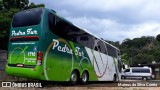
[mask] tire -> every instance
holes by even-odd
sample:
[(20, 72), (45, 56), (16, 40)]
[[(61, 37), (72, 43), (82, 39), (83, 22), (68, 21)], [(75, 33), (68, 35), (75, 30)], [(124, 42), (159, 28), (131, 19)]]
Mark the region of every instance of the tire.
[(76, 71), (72, 71), (70, 78), (70, 84), (72, 85), (76, 85), (78, 80), (78, 73)]
[(83, 84), (87, 84), (87, 83), (89, 79), (89, 75), (87, 71), (84, 71), (81, 78), (81, 83)]
[(122, 79), (126, 79), (126, 77), (122, 75), (121, 78)]
[(147, 81), (147, 77), (142, 77), (142, 80)]
[(116, 73), (113, 77), (113, 82), (116, 82), (117, 78)]

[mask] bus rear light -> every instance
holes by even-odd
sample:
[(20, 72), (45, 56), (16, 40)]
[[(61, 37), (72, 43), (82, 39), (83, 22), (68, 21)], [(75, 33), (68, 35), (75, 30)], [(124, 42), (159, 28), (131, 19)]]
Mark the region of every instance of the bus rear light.
[(38, 41), (39, 39), (39, 37), (37, 36), (18, 36), (10, 38), (10, 42), (14, 42), (23, 41)]
[(37, 66), (38, 66), (42, 65), (43, 53), (39, 51), (37, 53)]

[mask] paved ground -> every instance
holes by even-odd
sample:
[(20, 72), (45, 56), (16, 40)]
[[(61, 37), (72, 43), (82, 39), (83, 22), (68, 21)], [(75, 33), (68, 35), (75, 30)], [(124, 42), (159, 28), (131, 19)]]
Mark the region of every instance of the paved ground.
[(5, 50), (0, 50), (0, 71), (3, 71), (5, 69), (5, 65), (7, 60), (7, 51)]

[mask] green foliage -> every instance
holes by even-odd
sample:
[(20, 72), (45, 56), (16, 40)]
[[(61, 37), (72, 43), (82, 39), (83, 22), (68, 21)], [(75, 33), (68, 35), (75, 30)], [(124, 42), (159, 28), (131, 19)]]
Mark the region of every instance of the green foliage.
[(4, 2), (0, 1), (0, 10), (4, 9), (3, 8), (3, 3)]
[(44, 7), (46, 6), (43, 4), (39, 4), (35, 5), (34, 3), (30, 3), (29, 8), (28, 6), (29, 10), (31, 8)]
[(122, 59), (124, 58), (123, 54), (124, 56), (124, 54), (128, 56), (125, 56), (125, 61), (126, 60), (128, 60), (124, 62), (129, 62), (130, 65), (146, 64), (148, 64), (152, 62), (153, 61), (160, 62), (160, 42), (157, 41), (159, 36), (157, 34), (157, 37), (155, 38), (152, 36), (143, 36), (139, 38), (135, 38), (131, 40), (132, 39), (125, 39), (122, 43), (120, 49), (122, 53)]
[(128, 65), (129, 63), (128, 57), (129, 58), (127, 54), (128, 53), (123, 53), (121, 56), (121, 60), (123, 63)]
[(153, 55), (142, 54), (138, 54), (134, 56), (132, 63), (134, 65), (143, 64), (147, 64), (151, 63), (154, 59)]
[(107, 40), (104, 40), (107, 42), (117, 47), (118, 48), (120, 48), (120, 42), (119, 41), (115, 42)]
[(3, 0), (3, 5), (4, 9), (7, 9), (8, 10), (12, 8), (16, 8), (21, 9), (25, 7), (26, 6), (28, 6), (29, 2), (28, 0)]

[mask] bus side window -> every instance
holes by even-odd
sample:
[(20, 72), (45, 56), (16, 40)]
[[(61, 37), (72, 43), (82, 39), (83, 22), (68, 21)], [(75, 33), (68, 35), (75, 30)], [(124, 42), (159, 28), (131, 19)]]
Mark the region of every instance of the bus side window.
[(106, 45), (108, 51), (108, 55), (111, 56), (115, 58), (117, 58), (116, 55), (117, 57), (116, 53), (116, 49), (111, 46), (107, 44)]
[(105, 45), (103, 41), (98, 41), (97, 45), (98, 43), (100, 50), (101, 54), (102, 53), (106, 54), (107, 51), (106, 50)]
[(123, 72), (130, 72), (130, 69), (127, 69)]
[(95, 46), (94, 50), (101, 52), (101, 50), (100, 46)]
[(79, 35), (80, 42), (79, 40), (79, 44), (83, 45), (87, 47), (90, 47), (89, 40), (89, 39), (88, 35), (81, 35), (80, 37)]
[(90, 39), (86, 36), (81, 36), (80, 39), (82, 41), (88, 41)]
[(49, 13), (48, 16), (49, 21), (48, 19), (49, 23), (48, 21), (49, 25), (49, 28), (52, 32), (55, 27), (56, 25), (55, 15), (54, 17), (52, 13)]

